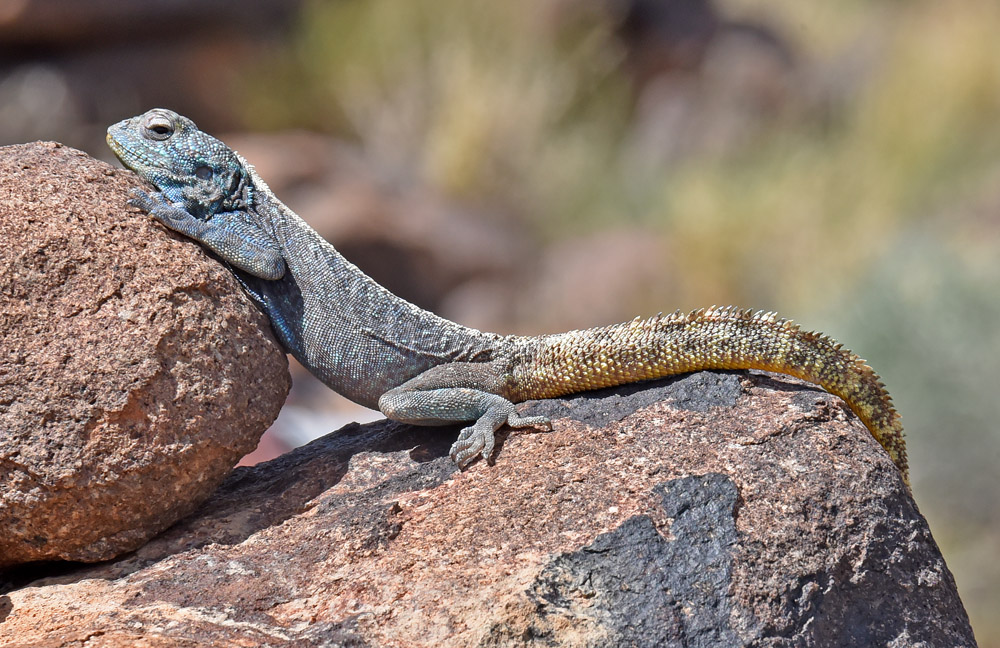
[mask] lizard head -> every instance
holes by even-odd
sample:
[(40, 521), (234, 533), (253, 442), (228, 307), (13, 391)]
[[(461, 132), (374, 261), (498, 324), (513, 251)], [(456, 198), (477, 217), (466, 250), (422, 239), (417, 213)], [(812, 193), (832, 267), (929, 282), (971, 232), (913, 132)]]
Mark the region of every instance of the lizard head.
[(170, 110), (158, 108), (109, 126), (107, 134), (108, 145), (125, 166), (156, 186), (172, 202), (183, 203), (189, 212), (207, 218), (222, 208), (231, 208), (245, 198), (246, 173), (237, 156), (221, 141), (199, 130), (193, 121)]

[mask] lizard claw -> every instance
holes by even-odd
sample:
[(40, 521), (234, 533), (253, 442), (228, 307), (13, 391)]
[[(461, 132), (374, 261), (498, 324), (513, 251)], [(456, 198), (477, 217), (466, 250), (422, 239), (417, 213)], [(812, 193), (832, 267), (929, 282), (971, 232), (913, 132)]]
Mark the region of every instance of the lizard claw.
[(146, 213), (151, 213), (158, 203), (145, 191), (138, 188), (134, 188), (130, 190), (131, 198), (127, 201), (129, 205), (138, 208)]

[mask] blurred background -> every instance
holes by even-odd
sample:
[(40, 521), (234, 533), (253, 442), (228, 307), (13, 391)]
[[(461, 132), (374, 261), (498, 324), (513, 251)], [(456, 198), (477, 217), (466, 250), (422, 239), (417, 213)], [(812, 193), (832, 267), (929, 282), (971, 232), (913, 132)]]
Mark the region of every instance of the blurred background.
[[(108, 124), (160, 105), (179, 111), (245, 154), (280, 197), (362, 268), (398, 294), (464, 324), (495, 331), (529, 334), (604, 324), (663, 311), (728, 303), (775, 311), (837, 338), (869, 360), (890, 387), (907, 429), (914, 493), (954, 573), (982, 647), (1000, 647), (1000, 362), (1000, 120), (1000, 5), (994, 0), (812, 0), (357, 0), (237, 2), (233, 0), (1, 0), (0, 5), (0, 144), (54, 139), (110, 161), (103, 137)], [(247, 463), (267, 458), (352, 420), (380, 418), (341, 401), (295, 366), (295, 387), (279, 420)]]

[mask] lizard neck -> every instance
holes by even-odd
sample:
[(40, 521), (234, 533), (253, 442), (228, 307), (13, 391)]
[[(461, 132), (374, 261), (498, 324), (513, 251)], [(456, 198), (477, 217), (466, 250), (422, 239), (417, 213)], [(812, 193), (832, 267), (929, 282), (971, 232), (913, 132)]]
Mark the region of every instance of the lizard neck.
[(262, 228), (278, 243), (288, 268), (282, 279), (267, 281), (239, 272), (242, 281), (260, 307), (267, 313), (278, 336), (287, 350), (325, 384), (364, 406), (375, 407), (381, 394), (436, 365), (453, 362), (483, 362), (493, 360), (503, 337), (465, 327), (440, 317), (398, 297), (367, 276), (281, 202), (247, 164), (252, 186), (253, 210)]

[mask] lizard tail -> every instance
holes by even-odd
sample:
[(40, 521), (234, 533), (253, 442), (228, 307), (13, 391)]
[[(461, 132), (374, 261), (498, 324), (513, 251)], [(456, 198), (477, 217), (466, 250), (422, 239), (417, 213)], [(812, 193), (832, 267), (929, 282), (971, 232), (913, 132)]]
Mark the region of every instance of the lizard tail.
[(800, 329), (797, 325), (774, 314), (728, 307), (712, 308), (635, 320), (620, 324), (536, 338), (536, 344), (513, 377), (511, 400), (545, 398), (706, 369), (758, 369), (790, 375), (814, 383), (844, 400), (891, 457), (908, 483), (908, 469), (901, 421), (880, 378), (863, 359), (825, 335)]

